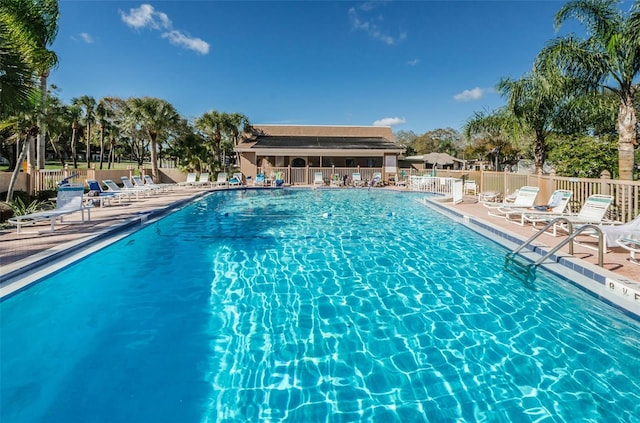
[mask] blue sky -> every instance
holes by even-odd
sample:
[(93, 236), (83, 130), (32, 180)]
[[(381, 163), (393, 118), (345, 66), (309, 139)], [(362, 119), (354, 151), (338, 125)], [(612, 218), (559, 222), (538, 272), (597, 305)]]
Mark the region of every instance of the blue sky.
[(60, 0), (60, 29), (53, 47), (61, 61), (48, 80), (59, 87), (59, 94), (66, 103), (78, 96), (158, 97), (170, 101), (182, 115), (191, 119), (211, 110), (245, 113), (252, 123), (319, 125), (391, 125), (394, 131), (403, 130), (420, 134), (434, 129), (450, 127), (459, 130), (475, 112), (493, 110), (505, 102), (493, 89), (501, 77), (520, 77), (530, 70), (537, 52), (556, 35), (552, 22), (563, 1), (395, 1), (375, 2), (317, 1), (153, 1), (145, 2)]

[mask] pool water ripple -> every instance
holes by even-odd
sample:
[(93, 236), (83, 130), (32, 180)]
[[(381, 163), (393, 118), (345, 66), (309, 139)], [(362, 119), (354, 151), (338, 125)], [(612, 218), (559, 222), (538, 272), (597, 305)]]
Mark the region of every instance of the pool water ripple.
[(25, 421), (79, 421), (236, 422), (259, 421), (338, 422), (578, 421), (637, 422), (640, 409), (639, 353), (640, 325), (564, 281), (540, 272), (533, 291), (501, 270), (506, 250), (415, 202), (416, 194), (355, 190), (279, 190), (219, 192), (159, 221), (2, 302), (2, 376), (0, 417), (3, 423)]

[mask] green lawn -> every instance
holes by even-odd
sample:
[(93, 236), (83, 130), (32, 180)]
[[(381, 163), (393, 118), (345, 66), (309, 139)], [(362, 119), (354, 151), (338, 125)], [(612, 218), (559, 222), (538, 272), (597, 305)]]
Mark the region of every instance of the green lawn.
[[(114, 163), (111, 169), (120, 170), (126, 170), (130, 166), (137, 169), (137, 162), (123, 162), (118, 163)], [(59, 161), (48, 161), (44, 163), (46, 169), (62, 169), (63, 167)], [(87, 169), (86, 162), (80, 163), (79, 161), (78, 165), (78, 169)], [(0, 171), (8, 171), (8, 165), (0, 165)], [(91, 167), (99, 168), (99, 162), (92, 162)], [(73, 169), (72, 163), (67, 163), (69, 169)], [(107, 164), (103, 162), (103, 169), (107, 169)], [(145, 162), (143, 166), (150, 166), (150, 163)]]

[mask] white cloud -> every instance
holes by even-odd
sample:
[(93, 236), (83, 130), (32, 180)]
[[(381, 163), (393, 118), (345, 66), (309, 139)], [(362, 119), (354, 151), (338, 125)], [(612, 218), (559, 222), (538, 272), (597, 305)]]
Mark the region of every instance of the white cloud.
[(171, 44), (180, 47), (194, 51), (200, 54), (208, 54), (210, 45), (202, 39), (188, 36), (182, 31), (173, 29), (172, 22), (166, 14), (155, 10), (154, 7), (148, 4), (143, 4), (138, 8), (134, 8), (130, 9), (128, 14), (124, 12), (120, 11), (122, 21), (130, 27), (136, 29), (142, 29), (146, 28), (154, 30), (163, 31), (160, 37), (168, 39)]
[(94, 42), (94, 41), (90, 34), (86, 33), (81, 33), (79, 34), (78, 34), (81, 40), (88, 44), (90, 44)]
[(187, 36), (181, 32), (176, 30), (170, 31), (162, 34), (162, 38), (167, 38), (171, 44), (189, 49), (201, 54), (207, 54), (209, 51), (209, 44), (202, 40), (198, 38), (192, 38)]
[(366, 13), (374, 10), (377, 3), (368, 2), (360, 6), (357, 10), (353, 7), (348, 10), (349, 19), (350, 21), (352, 30), (359, 30), (367, 32), (371, 38), (379, 40), (388, 45), (392, 45), (398, 42), (396, 41), (407, 39), (407, 33), (402, 33), (395, 37), (387, 33), (376, 24), (384, 19), (381, 15), (380, 15), (375, 18), (363, 19), (360, 16), (359, 11)]
[(147, 28), (158, 30), (163, 29), (170, 29), (172, 25), (171, 21), (165, 13), (155, 11), (155, 9), (150, 4), (143, 4), (138, 8), (131, 8), (128, 15), (121, 11), (119, 12), (123, 21), (129, 26), (136, 29)]
[(455, 95), (454, 98), (456, 101), (460, 101), (464, 102), (473, 101), (480, 99), (485, 94), (485, 90), (479, 87), (476, 87), (470, 90), (465, 90), (460, 93)]
[(417, 65), (420, 61), (420, 60), (416, 58), (417, 59), (413, 59), (407, 62), (408, 65), (413, 66)]
[(373, 122), (373, 126), (392, 126), (406, 123), (406, 119), (405, 118), (393, 117), (388, 117), (386, 118), (380, 119)]

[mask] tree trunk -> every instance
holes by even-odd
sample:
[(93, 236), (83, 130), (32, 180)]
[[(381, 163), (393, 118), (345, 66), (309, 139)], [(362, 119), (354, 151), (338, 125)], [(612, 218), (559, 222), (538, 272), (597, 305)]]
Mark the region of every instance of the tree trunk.
[(46, 126), (44, 118), (46, 114), (47, 86), (47, 79), (49, 72), (45, 71), (40, 77), (40, 81), (41, 107), (37, 119), (37, 124), (39, 128), (39, 132), (37, 136), (37, 165), (38, 169), (45, 169), (46, 141)]
[(101, 170), (103, 169), (104, 145), (104, 125), (101, 125), (100, 142), (100, 152), (99, 169)]
[(536, 174), (543, 172), (543, 166), (546, 159), (546, 140), (544, 134), (536, 130), (536, 138), (534, 148), (534, 161), (536, 169)]
[(71, 151), (74, 169), (78, 169), (77, 160), (76, 142), (77, 136), (77, 123), (74, 122), (72, 126)]
[(22, 163), (23, 162), (31, 144), (33, 140), (37, 135), (38, 128), (36, 127), (30, 129), (26, 135), (23, 147), (17, 160), (17, 162), (12, 174), (9, 184), (6, 201), (8, 202), (12, 201), (15, 188)]
[(152, 132), (148, 130), (148, 134), (150, 139), (151, 166), (152, 178), (155, 182), (159, 180), (158, 175), (158, 167), (157, 158), (156, 143), (157, 133)]
[(90, 168), (91, 160), (90, 139), (91, 131), (91, 124), (89, 120), (87, 118), (87, 133), (85, 134), (86, 138), (86, 157), (87, 169), (89, 169)]
[(619, 180), (633, 180), (634, 153), (634, 146), (636, 143), (636, 135), (637, 117), (632, 98), (626, 100), (623, 98), (620, 104), (616, 127), (619, 135), (618, 146), (618, 154)]

